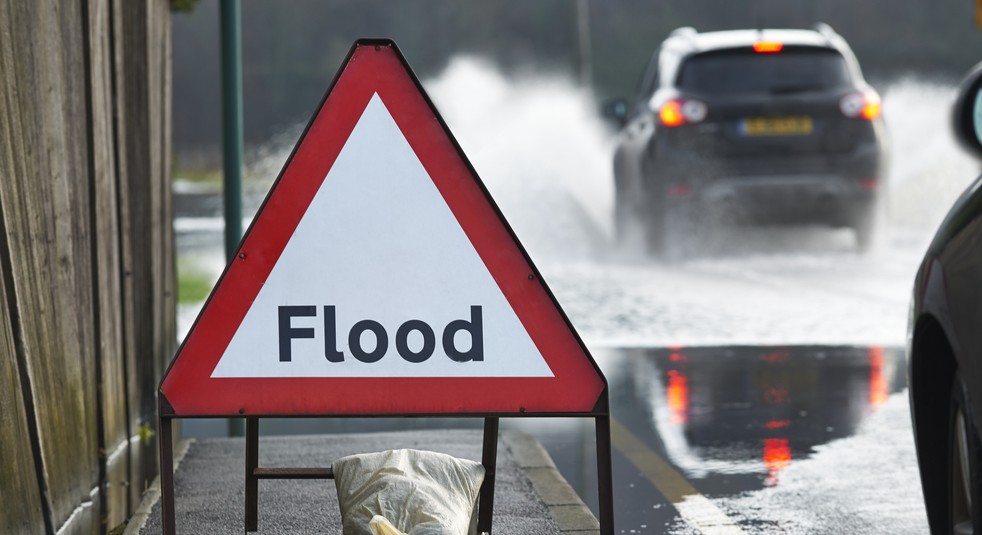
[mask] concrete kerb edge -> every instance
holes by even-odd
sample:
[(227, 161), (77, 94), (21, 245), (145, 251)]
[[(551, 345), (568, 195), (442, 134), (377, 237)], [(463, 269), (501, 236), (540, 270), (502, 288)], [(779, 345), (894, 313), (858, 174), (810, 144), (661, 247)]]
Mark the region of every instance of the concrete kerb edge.
[(519, 466), (530, 480), (535, 490), (564, 534), (599, 534), (599, 522), (561, 474), (546, 451), (537, 440), (525, 432), (510, 430), (501, 433), (501, 439), (510, 450)]
[[(122, 535), (139, 535), (148, 520), (154, 506), (159, 499), (161, 492), (159, 474), (150, 486), (145, 492), (140, 504), (132, 516), (128, 521)], [(176, 444), (174, 451), (174, 471), (176, 472), (179, 466), (195, 439), (191, 438), (182, 440)]]

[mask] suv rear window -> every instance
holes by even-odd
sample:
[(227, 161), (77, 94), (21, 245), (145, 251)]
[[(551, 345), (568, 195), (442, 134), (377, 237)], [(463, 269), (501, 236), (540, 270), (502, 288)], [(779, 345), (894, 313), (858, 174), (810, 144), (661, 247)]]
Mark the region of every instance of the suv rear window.
[(676, 86), (685, 91), (706, 94), (731, 94), (760, 93), (779, 94), (831, 89), (851, 85), (849, 70), (844, 58), (835, 50), (819, 48), (787, 48), (779, 53), (756, 53), (751, 50), (731, 50), (695, 55), (687, 59), (680, 69)]

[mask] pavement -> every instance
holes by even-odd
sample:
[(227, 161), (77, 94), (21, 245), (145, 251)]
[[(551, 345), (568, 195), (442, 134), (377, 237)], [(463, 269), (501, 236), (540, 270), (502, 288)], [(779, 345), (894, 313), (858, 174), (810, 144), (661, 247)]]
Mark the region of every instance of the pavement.
[[(558, 471), (547, 453), (533, 437), (524, 432), (508, 430), (500, 432), (492, 531), (496, 535), (599, 534), (598, 521)], [(245, 441), (241, 438), (185, 440), (176, 447), (175, 493), (177, 533), (239, 534), (243, 533)], [(480, 462), (483, 433), (473, 430), (422, 430), (401, 432), (297, 436), (260, 438), (260, 467), (330, 466), (334, 460), (347, 455), (405, 448), (435, 451)], [(341, 520), (334, 480), (260, 480), (259, 485), (259, 533), (341, 533)], [(140, 507), (126, 527), (125, 535), (155, 535), (161, 533), (159, 477), (146, 494)]]

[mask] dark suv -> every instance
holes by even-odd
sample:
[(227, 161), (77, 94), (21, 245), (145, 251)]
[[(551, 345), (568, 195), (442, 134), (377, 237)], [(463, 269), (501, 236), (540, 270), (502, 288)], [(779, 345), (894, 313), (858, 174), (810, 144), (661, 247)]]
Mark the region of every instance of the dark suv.
[(616, 223), (619, 235), (638, 222), (649, 250), (661, 254), (689, 241), (702, 222), (758, 224), (817, 223), (854, 228), (860, 250), (868, 248), (873, 233), (877, 200), (883, 184), (885, 139), (879, 96), (864, 80), (858, 64), (846, 41), (823, 23), (814, 30), (741, 30), (699, 33), (691, 28), (676, 29), (655, 51), (643, 75), (638, 96), (632, 107), (619, 100), (607, 109), (622, 123), (614, 157), (616, 196)]

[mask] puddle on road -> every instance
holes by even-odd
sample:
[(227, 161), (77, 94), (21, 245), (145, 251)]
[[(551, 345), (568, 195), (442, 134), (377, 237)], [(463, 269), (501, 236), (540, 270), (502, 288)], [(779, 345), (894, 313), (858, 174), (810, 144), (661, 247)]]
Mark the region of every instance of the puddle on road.
[(780, 472), (796, 460), (808, 457), (815, 447), (854, 434), (863, 418), (885, 403), (890, 394), (905, 388), (904, 356), (901, 350), (892, 347), (720, 347), (619, 350), (620, 364), (611, 383), (614, 416), (648, 442), (649, 446), (663, 455), (705, 494), (725, 494), (780, 484)]
[[(644, 443), (646, 447), (672, 464), (701, 494), (712, 499), (744, 495), (755, 490), (780, 488), (783, 472), (836, 440), (862, 433), (862, 422), (906, 386), (903, 349), (887, 347), (780, 346), (744, 347), (682, 347), (643, 349), (614, 349), (593, 351), (609, 379), (613, 417)], [(618, 527), (670, 526), (675, 513), (640, 468), (628, 464), (615, 448), (615, 508)], [(548, 437), (540, 438), (574, 486), (596, 508), (593, 479), (580, 486), (583, 471), (573, 456), (564, 454), (564, 446)], [(877, 477), (875, 469), (861, 475), (833, 466), (820, 477), (841, 480), (859, 477)], [(859, 450), (848, 453), (860, 457), (871, 453)], [(807, 503), (809, 495), (797, 497)]]

